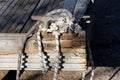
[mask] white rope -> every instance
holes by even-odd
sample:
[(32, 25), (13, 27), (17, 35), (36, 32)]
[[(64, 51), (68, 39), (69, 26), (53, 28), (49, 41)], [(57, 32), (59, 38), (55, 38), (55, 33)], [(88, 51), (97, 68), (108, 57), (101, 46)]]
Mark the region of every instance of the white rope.
[(94, 77), (95, 69), (92, 69), (90, 80), (94, 80)]
[[(41, 69), (42, 67), (42, 72), (45, 73), (46, 71), (46, 67), (45, 58), (42, 45), (41, 32), (41, 25), (40, 25), (36, 35), (37, 35), (37, 40), (39, 53), (40, 61), (40, 63), (42, 63)], [(42, 61), (41, 62), (41, 60), (42, 60)]]
[(22, 55), (22, 51), (20, 51), (19, 55), (18, 53), (18, 58), (17, 71), (16, 76), (16, 80), (19, 80), (20, 78), (20, 74), (21, 66), (22, 62), (21, 64)]
[[(94, 79), (95, 75), (94, 77), (95, 73), (95, 66), (93, 61), (92, 52), (91, 51), (89, 42), (87, 40), (88, 49), (89, 53), (89, 57), (92, 68), (90, 79), (90, 80), (94, 80)], [(87, 69), (83, 72), (82, 79), (82, 80), (86, 80), (85, 79), (87, 73)]]
[(82, 80), (85, 80), (86, 75), (87, 71), (88, 70), (85, 70), (82, 75)]
[[(70, 11), (68, 11), (67, 9), (56, 9), (49, 12), (46, 14), (47, 16), (52, 16), (52, 15), (59, 14), (59, 16), (64, 16), (62, 15), (63, 13), (66, 13), (64, 15), (68, 17), (71, 19), (73, 18), (72, 14), (71, 13)], [(61, 13), (62, 13), (62, 14)]]
[(90, 80), (94, 80), (95, 67), (92, 55), (92, 50), (91, 52), (89, 41), (87, 41), (89, 54), (90, 56), (90, 60), (92, 68), (91, 77), (90, 75)]
[(59, 40), (59, 35), (55, 35), (56, 47), (57, 56), (57, 60), (55, 64), (54, 75), (53, 80), (57, 80), (58, 78), (58, 74), (60, 61), (60, 54), (61, 56), (60, 49), (60, 40), (59, 42), (60, 38)]
[(18, 60), (17, 67), (16, 80), (19, 80), (21, 78), (19, 77), (20, 75), (21, 66), (22, 62), (21, 64), (22, 60), (21, 62), (23, 53), (22, 52), (24, 51), (24, 47), (27, 40), (30, 34), (34, 31), (37, 26), (38, 24), (39, 26), (39, 22), (36, 22), (36, 24), (34, 24), (32, 28), (29, 30), (25, 36), (26, 37), (22, 37), (24, 38), (20, 41), (22, 41), (19, 51), (21, 52), (18, 54)]

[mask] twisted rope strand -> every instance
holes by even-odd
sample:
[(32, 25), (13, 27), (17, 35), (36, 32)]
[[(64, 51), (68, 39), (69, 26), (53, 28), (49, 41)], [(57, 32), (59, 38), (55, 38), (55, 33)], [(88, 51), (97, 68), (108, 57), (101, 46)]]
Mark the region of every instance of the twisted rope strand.
[(55, 35), (56, 46), (57, 56), (57, 60), (55, 64), (54, 75), (53, 80), (57, 80), (58, 78), (58, 74), (57, 76), (59, 67), (60, 59), (59, 61), (60, 57), (60, 53), (61, 55), (60, 51), (61, 53), (60, 48), (60, 42), (59, 35)]
[(39, 53), (38, 54), (40, 58), (40, 63), (42, 63), (41, 69), (42, 67), (42, 72), (45, 73), (46, 71), (46, 70), (45, 57), (43, 51), (42, 43), (41, 34), (41, 28), (40, 27), (42, 26), (40, 25), (36, 35), (37, 36), (37, 40)]

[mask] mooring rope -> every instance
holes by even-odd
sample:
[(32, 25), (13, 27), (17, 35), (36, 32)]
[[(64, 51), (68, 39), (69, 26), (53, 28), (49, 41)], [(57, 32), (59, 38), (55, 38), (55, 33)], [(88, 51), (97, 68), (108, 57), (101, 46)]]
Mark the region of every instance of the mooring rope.
[(91, 66), (92, 66), (92, 70), (90, 78), (90, 80), (94, 80), (95, 71), (95, 67), (92, 55), (92, 51), (91, 50), (89, 41), (87, 41), (89, 54), (90, 58)]
[[(51, 17), (52, 16), (59, 16), (54, 22), (50, 22), (52, 23), (48, 26), (50, 27), (45, 26), (41, 28), (47, 28), (46, 31), (47, 33), (47, 31), (53, 33), (54, 36), (55, 34), (56, 48), (57, 55), (56, 59), (57, 59), (55, 64), (54, 67), (55, 65), (54, 70), (54, 75), (53, 80), (57, 80), (58, 76), (57, 73), (58, 75), (60, 60), (61, 55), (60, 44), (60, 38), (59, 38), (61, 33), (70, 32), (76, 33), (77, 34), (81, 34), (82, 29), (78, 23), (73, 23), (73, 22), (75, 19), (69, 11), (65, 9), (56, 9), (58, 10), (54, 10), (46, 14), (45, 16)], [(38, 45), (39, 45), (38, 47), (39, 51), (39, 55), (42, 60), (42, 67), (44, 73), (45, 70), (45, 65), (46, 67), (44, 60), (42, 59), (45, 59), (43, 55), (42, 46), (42, 42), (41, 37), (40, 28), (39, 29), (37, 33)], [(87, 69), (83, 74), (82, 80), (84, 80), (86, 75)], [(94, 75), (94, 71), (93, 69), (91, 76), (91, 80), (93, 80)], [(41, 26), (40, 24), (39, 28), (40, 26)], [(94, 64), (93, 62), (92, 64)]]
[(87, 74), (87, 70), (85, 70), (82, 75), (82, 79), (80, 80), (85, 80), (86, 74)]
[(46, 73), (47, 70), (45, 69), (47, 69), (46, 66), (45, 58), (43, 50), (42, 40), (41, 35), (41, 26), (43, 25), (40, 25), (38, 30), (36, 34), (37, 37), (38, 49), (39, 52), (38, 52), (40, 59), (39, 58), (40, 62), (40, 66), (42, 63), (41, 70), (42, 68), (42, 73)]
[(18, 55), (18, 62), (17, 67), (16, 80), (20, 80), (19, 79), (21, 67), (21, 63), (22, 57), (24, 51), (24, 47), (27, 40), (30, 35), (31, 34), (32, 34), (35, 29), (40, 23), (39, 21), (37, 22), (36, 23), (30, 30), (29, 30), (25, 36), (26, 37), (23, 37), (21, 45), (19, 51), (20, 51)]
[[(75, 33), (79, 35), (81, 35), (82, 30), (83, 31), (80, 25), (77, 24), (79, 23), (75, 23), (75, 25), (73, 22), (75, 18), (72, 16), (71, 12), (67, 11), (69, 10), (63, 9), (57, 9), (59, 10), (54, 10), (46, 14), (48, 16), (52, 16), (54, 14), (55, 15), (56, 14), (61, 18), (56, 19), (58, 20), (56, 21), (50, 25), (50, 30), (51, 28), (50, 32), (51, 30), (54, 34), (54, 31), (57, 31), (57, 34), (63, 33), (66, 32), (70, 32)], [(57, 36), (55, 33), (56, 43), (56, 50), (58, 55), (57, 58), (54, 71), (54, 75), (53, 80), (57, 80), (58, 76), (57, 74), (58, 74), (59, 65), (60, 61), (59, 56), (60, 58), (60, 46), (59, 39), (60, 39), (58, 34)], [(83, 76), (82, 80), (84, 80), (86, 75), (86, 71), (87, 72), (86, 70), (83, 74)]]
[(55, 64), (54, 75), (53, 80), (58, 80), (58, 74), (57, 76), (59, 69), (59, 65), (61, 61), (60, 60), (61, 53), (60, 46), (60, 39), (58, 34), (56, 34), (55, 37), (56, 44), (56, 48), (57, 56), (56, 55), (57, 59), (57, 60)]
[[(89, 61), (92, 67), (91, 73), (90, 80), (94, 80), (95, 78), (95, 67), (93, 59), (91, 50), (89, 41), (87, 41), (88, 48), (89, 56)], [(82, 79), (82, 80), (86, 80), (85, 79), (87, 72), (88, 68), (83, 72)]]
[[(59, 65), (61, 61), (60, 60), (61, 55), (60, 40), (60, 34), (66, 32), (71, 32), (79, 34), (81, 34), (81, 32), (82, 30), (80, 25), (78, 25), (81, 18), (81, 15), (82, 17), (85, 11), (81, 12), (83, 13), (81, 14), (75, 19), (71, 13), (72, 12), (67, 11), (69, 10), (63, 9), (57, 9), (55, 10), (54, 10), (46, 14), (45, 16), (53, 16), (57, 14), (58, 17), (59, 15), (59, 19), (55, 19), (57, 20), (54, 22), (52, 22), (51, 26), (50, 24), (51, 33), (52, 31), (53, 35), (55, 35), (56, 46), (56, 50), (57, 54), (56, 59), (57, 59), (54, 66), (55, 66), (54, 69), (54, 75), (53, 80), (57, 80), (58, 78)], [(38, 53), (40, 58), (42, 59), (40, 61), (42, 65), (41, 67), (43, 71), (41, 72), (46, 72), (46, 66), (45, 62), (44, 58), (45, 59), (43, 51), (42, 42), (41, 35), (40, 30), (41, 32), (41, 27), (40, 29), (41, 25), (39, 21), (28, 31), (28, 33), (27, 34), (22, 41), (22, 45), (20, 47), (20, 52), (18, 56), (18, 60), (17, 71), (16, 80), (19, 80), (19, 78), (21, 66), (22, 53), (24, 49), (25, 44), (28, 37), (38, 25), (40, 25), (37, 33), (36, 34), (38, 42), (38, 47), (39, 53)], [(80, 4), (77, 4), (81, 1), (79, 0), (78, 1), (75, 8), (74, 13), (75, 13), (80, 10), (80, 6), (77, 6)], [(93, 67), (91, 74), (90, 80), (94, 80), (94, 71), (95, 71)], [(87, 70), (83, 73), (82, 80), (85, 80), (85, 78)], [(91, 59), (91, 64), (94, 65), (93, 59), (92, 61)], [(74, 22), (74, 21), (76, 21), (75, 25)], [(86, 7), (88, 4), (85, 5), (85, 6)]]

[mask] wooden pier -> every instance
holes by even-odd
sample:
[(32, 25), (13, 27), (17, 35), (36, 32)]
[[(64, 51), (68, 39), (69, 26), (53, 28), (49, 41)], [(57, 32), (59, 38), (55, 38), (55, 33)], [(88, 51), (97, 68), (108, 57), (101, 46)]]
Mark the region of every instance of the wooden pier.
[(62, 7), (63, 3), (64, 5), (64, 0), (2, 0), (0, 3), (0, 32), (3, 33), (22, 33), (26, 32), (31, 28), (34, 23), (31, 19), (31, 16), (34, 15), (43, 15), (43, 14), (48, 12), (49, 11), (53, 10), (53, 9)]
[[(55, 9), (59, 9), (61, 8), (68, 9), (75, 17), (75, 19), (78, 15), (81, 20), (81, 18), (86, 10), (87, 6), (85, 8), (82, 8), (82, 5), (79, 6), (79, 3), (81, 3), (81, 0), (1, 0), (0, 3), (0, 65), (0, 70), (17, 70), (18, 64), (18, 55), (20, 51), (19, 50), (21, 44), (21, 40), (25, 37), (26, 34), (32, 27), (36, 22), (31, 19), (31, 16), (36, 15), (43, 15), (43, 16), (48, 12)], [(86, 35), (84, 31), (83, 30), (83, 35), (78, 36), (74, 34), (67, 34), (62, 35), (60, 40), (62, 53), (63, 53), (61, 56), (61, 65), (59, 65), (59, 67), (61, 70), (62, 71), (82, 71), (86, 70), (87, 61), (86, 48)], [(42, 70), (42, 63), (39, 63), (43, 60), (39, 57), (38, 51), (36, 47), (36, 42), (33, 35), (32, 39), (31, 37), (26, 44), (25, 48), (25, 52), (23, 53), (21, 63), (20, 70)], [(46, 54), (44, 59), (45, 59), (46, 68), (44, 69), (50, 70), (54, 70), (57, 56), (56, 50), (54, 49), (55, 47), (55, 43), (54, 36), (43, 35), (43, 42), (45, 49)], [(78, 11), (83, 9), (83, 12)], [(79, 16), (79, 14), (80, 12), (81, 16)], [(90, 17), (86, 17), (84, 18), (88, 18)], [(89, 3), (88, 1), (87, 5)]]

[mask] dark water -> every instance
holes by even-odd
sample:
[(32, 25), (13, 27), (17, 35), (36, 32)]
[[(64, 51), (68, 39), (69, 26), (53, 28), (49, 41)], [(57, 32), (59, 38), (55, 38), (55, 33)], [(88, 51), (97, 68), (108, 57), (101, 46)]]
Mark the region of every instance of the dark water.
[(120, 66), (120, 0), (96, 0), (95, 3), (95, 14), (94, 27), (92, 29), (92, 48), (94, 60), (96, 65), (99, 66)]

